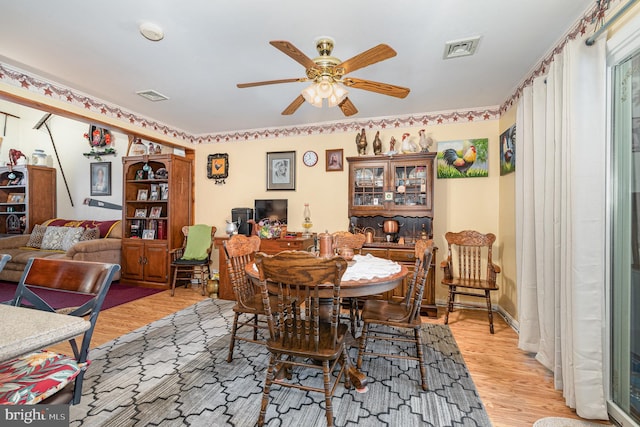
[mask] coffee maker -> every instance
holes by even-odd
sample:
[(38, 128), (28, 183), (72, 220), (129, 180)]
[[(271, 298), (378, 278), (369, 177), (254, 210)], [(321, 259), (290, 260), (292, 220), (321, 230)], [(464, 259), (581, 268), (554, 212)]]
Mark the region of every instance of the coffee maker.
[(237, 226), (238, 230), (238, 234), (243, 234), (247, 236), (250, 236), (252, 232), (252, 225), (248, 221), (253, 219), (253, 209), (249, 208), (232, 208), (232, 220)]

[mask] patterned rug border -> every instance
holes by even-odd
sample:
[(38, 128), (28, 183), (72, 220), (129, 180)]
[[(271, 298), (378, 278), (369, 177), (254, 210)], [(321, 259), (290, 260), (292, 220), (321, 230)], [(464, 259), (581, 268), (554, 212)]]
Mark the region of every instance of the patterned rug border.
[[(204, 300), (111, 341), (91, 351), (92, 364), (86, 374), (81, 404), (70, 407), (71, 426), (244, 426), (253, 426), (257, 421), (269, 352), (263, 346), (243, 342), (237, 343), (233, 363), (226, 363), (233, 302), (220, 300)], [(417, 362), (395, 359), (365, 358), (362, 368), (369, 378), (369, 391), (361, 394), (338, 385), (333, 402), (336, 426), (386, 426), (415, 425), (439, 427), (450, 426), (492, 426), (448, 326), (437, 324), (423, 324), (423, 332), (429, 389), (426, 393), (420, 389)], [(326, 425), (321, 394), (274, 387), (271, 394), (266, 426), (299, 425)], [(322, 383), (321, 375), (304, 373), (305, 381)], [(357, 348), (350, 348), (352, 362), (356, 360)], [(383, 342), (378, 350), (387, 351)]]

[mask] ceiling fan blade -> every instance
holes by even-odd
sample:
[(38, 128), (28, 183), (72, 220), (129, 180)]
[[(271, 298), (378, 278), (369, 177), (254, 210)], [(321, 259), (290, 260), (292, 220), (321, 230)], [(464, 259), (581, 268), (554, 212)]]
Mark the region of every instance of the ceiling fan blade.
[(345, 86), (365, 90), (374, 92), (399, 98), (405, 98), (409, 94), (410, 90), (409, 88), (367, 80), (348, 77), (343, 79), (342, 82)]
[(305, 101), (304, 97), (300, 94), (289, 106), (285, 108), (281, 114), (284, 115), (290, 115), (294, 113)]
[(316, 63), (301, 51), (288, 41), (270, 41), (269, 43), (305, 67), (305, 69), (316, 67)]
[(348, 97), (346, 97), (339, 105), (340, 108), (345, 116), (350, 116), (356, 114), (358, 111), (354, 104), (350, 101)]
[(396, 51), (386, 44), (380, 44), (349, 59), (336, 66), (336, 68), (340, 67), (344, 68), (344, 74), (347, 74), (356, 70), (367, 66), (390, 58), (396, 56)]
[(264, 85), (278, 84), (283, 83), (300, 82), (304, 82), (308, 81), (308, 78), (294, 78), (274, 80), (256, 82), (246, 83), (241, 83), (237, 84), (237, 88), (243, 88), (259, 86)]

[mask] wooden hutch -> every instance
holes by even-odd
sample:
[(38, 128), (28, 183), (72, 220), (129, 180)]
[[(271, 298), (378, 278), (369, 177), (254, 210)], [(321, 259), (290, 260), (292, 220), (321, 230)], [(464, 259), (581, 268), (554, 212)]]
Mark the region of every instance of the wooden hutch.
[[(349, 164), (349, 192), (348, 210), (351, 231), (372, 231), (374, 235), (374, 242), (365, 244), (361, 253), (394, 260), (405, 265), (411, 270), (403, 285), (380, 297), (398, 301), (403, 299), (407, 288), (407, 281), (411, 279), (415, 259), (414, 250), (414, 241), (421, 238), (432, 238), (433, 206), (433, 188), (435, 152), (388, 155), (370, 155), (346, 158)], [(437, 309), (435, 303), (435, 253), (423, 297), (421, 314), (433, 317), (437, 317)], [(397, 220), (398, 229), (396, 233), (384, 233), (383, 224), (387, 220)]]
[(182, 246), (183, 241), (182, 226), (192, 225), (193, 209), (193, 182), (192, 159), (172, 154), (147, 155), (123, 157), (123, 212), (122, 265), (121, 282), (152, 287), (168, 288), (171, 283), (169, 251)]
[(10, 167), (0, 167), (0, 234), (17, 234), (30, 233), (34, 225), (56, 217), (57, 208), (56, 203), (56, 169), (44, 166), (28, 165), (21, 165)]

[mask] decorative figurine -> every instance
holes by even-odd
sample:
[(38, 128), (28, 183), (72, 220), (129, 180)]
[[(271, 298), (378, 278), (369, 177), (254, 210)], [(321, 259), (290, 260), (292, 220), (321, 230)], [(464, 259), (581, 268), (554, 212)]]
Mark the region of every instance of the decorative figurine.
[(363, 127), (360, 134), (357, 134), (356, 139), (356, 143), (358, 150), (359, 155), (364, 155), (366, 154), (367, 142), (366, 137), (365, 130)]
[(395, 147), (396, 142), (395, 137), (392, 136), (390, 140), (390, 147), (388, 152), (386, 153), (390, 155), (392, 154), (396, 154)]
[(417, 147), (416, 147), (415, 143), (410, 140), (410, 134), (408, 133), (404, 133), (402, 137), (401, 148), (400, 152), (405, 153), (413, 153), (417, 151)]
[(422, 129), (418, 132), (420, 137), (419, 142), (420, 147), (422, 152), (429, 152), (429, 148), (433, 145), (434, 140), (431, 136), (427, 136), (424, 129)]
[(382, 142), (379, 136), (379, 131), (377, 131), (373, 142), (373, 151), (375, 155), (378, 155), (382, 153)]

